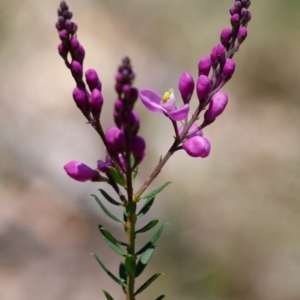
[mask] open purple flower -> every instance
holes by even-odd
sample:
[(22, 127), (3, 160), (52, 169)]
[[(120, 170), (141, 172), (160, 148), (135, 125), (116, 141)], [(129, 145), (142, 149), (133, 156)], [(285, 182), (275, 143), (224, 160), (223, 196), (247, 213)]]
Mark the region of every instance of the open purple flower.
[(154, 91), (150, 89), (145, 89), (140, 91), (140, 97), (143, 103), (147, 109), (153, 112), (163, 113), (164, 114), (174, 121), (180, 121), (184, 120), (187, 116), (189, 111), (189, 104), (185, 104), (178, 109), (176, 107), (175, 103), (176, 101), (174, 95), (173, 90), (170, 90), (163, 95), (162, 97)]

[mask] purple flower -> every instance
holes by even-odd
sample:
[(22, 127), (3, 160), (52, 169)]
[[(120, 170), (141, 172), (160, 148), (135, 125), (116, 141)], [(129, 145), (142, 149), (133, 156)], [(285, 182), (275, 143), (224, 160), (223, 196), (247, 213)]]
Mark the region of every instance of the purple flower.
[(205, 75), (200, 75), (198, 78), (196, 88), (198, 99), (200, 100), (208, 95), (211, 90), (211, 82), (209, 78)]
[(210, 143), (205, 137), (201, 136), (197, 135), (199, 136), (194, 136), (184, 141), (182, 146), (186, 153), (192, 157), (200, 157), (204, 158), (208, 156), (209, 155), (211, 146)]
[(96, 88), (94, 89), (93, 89), (89, 98), (89, 105), (91, 110), (97, 112), (101, 111), (102, 110), (103, 102), (104, 102), (103, 97), (100, 91)]
[(96, 181), (99, 177), (99, 173), (95, 170), (80, 162), (76, 161), (69, 161), (64, 167), (65, 170), (68, 175), (72, 178), (78, 181), (83, 182), (90, 180), (92, 181)]
[(222, 92), (217, 92), (217, 93), (213, 95), (210, 101), (208, 110), (206, 112), (204, 116), (205, 120), (207, 120), (208, 122), (212, 122), (216, 119), (215, 118), (222, 114), (228, 102), (228, 97), (226, 93)]
[(185, 104), (178, 109), (176, 109), (175, 103), (176, 101), (174, 95), (173, 90), (170, 90), (163, 95), (162, 97), (152, 90), (148, 89), (145, 89), (140, 92), (140, 97), (143, 103), (147, 109), (153, 112), (163, 113), (168, 116), (171, 120), (176, 121), (180, 121), (184, 120), (187, 116), (189, 111), (189, 104)]

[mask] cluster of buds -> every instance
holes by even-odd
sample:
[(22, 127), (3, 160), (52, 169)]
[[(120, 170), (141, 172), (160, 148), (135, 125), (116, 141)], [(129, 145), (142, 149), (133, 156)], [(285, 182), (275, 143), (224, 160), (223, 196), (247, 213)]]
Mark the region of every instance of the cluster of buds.
[[(198, 78), (196, 84), (196, 90), (199, 104), (192, 116), (190, 120), (188, 119), (189, 109), (189, 103), (192, 97), (195, 86), (194, 80), (191, 74), (185, 72), (180, 76), (178, 87), (184, 104), (178, 110), (176, 107), (174, 92), (172, 89), (165, 93), (161, 96), (151, 89), (145, 89), (140, 91), (140, 97), (146, 108), (153, 112), (157, 112), (162, 113), (172, 121), (175, 129), (175, 141), (172, 147), (172, 152), (183, 148), (191, 157), (207, 157), (210, 152), (210, 143), (203, 135), (202, 129), (214, 122), (217, 117), (222, 114), (228, 102), (228, 97), (226, 93), (219, 91), (231, 78), (235, 70), (235, 63), (232, 58), (234, 54), (247, 37), (247, 24), (251, 19), (251, 15), (248, 9), (251, 3), (251, 0), (236, 0), (234, 5), (230, 9), (230, 20), (232, 27), (223, 29), (220, 37), (221, 43), (214, 47), (211, 52), (210, 56), (205, 56), (201, 58), (198, 64)], [(205, 113), (203, 123), (199, 126), (194, 122), (199, 119), (200, 113), (209, 106)], [(183, 124), (178, 130), (176, 121), (181, 121)]]
[(78, 39), (76, 34), (78, 28), (77, 24), (71, 21), (73, 15), (65, 1), (62, 1), (58, 10), (58, 18), (56, 25), (61, 42), (58, 46), (58, 51), (60, 55), (69, 69), (76, 83), (76, 86), (73, 91), (73, 98), (77, 106), (88, 121), (100, 135), (106, 147), (107, 153), (105, 161), (98, 159), (97, 166), (98, 171), (91, 168), (82, 163), (76, 161), (72, 161), (65, 165), (65, 169), (69, 176), (79, 181), (107, 181), (104, 177), (100, 176), (99, 171), (103, 173), (110, 179), (109, 171), (109, 167), (115, 167), (122, 173), (133, 170), (142, 161), (145, 156), (146, 145), (144, 139), (137, 135), (140, 124), (139, 115), (132, 109), (138, 97), (138, 90), (131, 86), (135, 77), (129, 58), (124, 58), (121, 65), (118, 69), (115, 87), (118, 97), (115, 102), (114, 117), (116, 126), (109, 127), (104, 134), (100, 120), (100, 116), (104, 101), (101, 91), (102, 85), (97, 73), (94, 69), (88, 69), (83, 76), (83, 64), (85, 55), (85, 51)]

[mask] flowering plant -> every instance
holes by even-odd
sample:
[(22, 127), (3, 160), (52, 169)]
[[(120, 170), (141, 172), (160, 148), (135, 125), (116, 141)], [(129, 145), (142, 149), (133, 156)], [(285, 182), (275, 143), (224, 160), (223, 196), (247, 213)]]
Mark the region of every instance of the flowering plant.
[[(95, 169), (77, 161), (70, 161), (64, 167), (67, 174), (72, 178), (78, 181), (104, 182), (111, 186), (117, 194), (117, 201), (100, 188), (101, 196), (113, 205), (120, 206), (124, 212), (123, 221), (112, 214), (97, 196), (92, 195), (106, 215), (123, 226), (127, 237), (127, 242), (118, 241), (104, 226), (99, 226), (100, 231), (106, 241), (112, 249), (124, 258), (119, 267), (119, 276), (113, 275), (105, 266), (96, 254), (92, 254), (103, 269), (113, 280), (121, 286), (128, 300), (133, 300), (163, 273), (159, 272), (152, 276), (139, 288), (135, 289), (135, 278), (140, 275), (148, 264), (154, 252), (156, 242), (160, 236), (166, 224), (162, 225), (155, 233), (147, 244), (137, 251), (135, 241), (137, 235), (148, 231), (155, 227), (160, 220), (154, 219), (142, 228), (137, 229), (137, 221), (149, 211), (154, 202), (156, 195), (164, 189), (170, 182), (166, 182), (159, 188), (145, 195), (146, 190), (172, 155), (179, 150), (184, 150), (189, 156), (205, 158), (210, 155), (211, 145), (209, 141), (203, 134), (203, 129), (211, 124), (222, 114), (228, 103), (228, 97), (226, 93), (219, 90), (231, 79), (235, 69), (235, 63), (232, 58), (247, 37), (247, 25), (251, 18), (251, 14), (248, 10), (251, 0), (235, 0), (234, 4), (230, 9), (230, 16), (231, 28), (226, 28), (221, 31), (220, 39), (221, 43), (214, 47), (209, 56), (202, 57), (198, 64), (198, 77), (196, 83), (190, 73), (184, 72), (179, 79), (178, 87), (183, 103), (178, 109), (176, 102), (174, 90), (170, 89), (161, 96), (156, 92), (150, 89), (139, 90), (133, 86), (135, 75), (129, 57), (123, 58), (116, 75), (115, 89), (117, 96), (114, 105), (113, 117), (115, 125), (104, 130), (101, 123), (101, 113), (104, 102), (102, 94), (102, 84), (95, 69), (88, 69), (84, 74), (83, 67), (85, 52), (77, 37), (77, 24), (72, 21), (72, 13), (65, 1), (61, 2), (58, 11), (58, 18), (56, 25), (61, 42), (58, 47), (58, 51), (77, 84), (73, 92), (73, 98), (77, 106), (88, 122), (96, 131), (99, 135), (106, 148), (106, 158), (98, 161)], [(140, 119), (133, 106), (139, 98), (149, 111), (163, 114), (170, 120), (174, 129), (174, 140), (169, 149), (137, 191), (133, 190), (133, 184), (138, 172), (138, 168), (146, 154), (146, 144), (144, 138), (139, 135)], [(194, 112), (189, 116), (191, 101), (195, 87), (197, 96), (197, 106)], [(107, 291), (103, 291), (108, 300), (114, 299)], [(200, 118), (200, 114), (205, 111), (202, 122), (197, 123)], [(137, 212), (137, 205), (141, 201), (145, 202)], [(167, 295), (163, 294), (155, 300), (162, 299)]]

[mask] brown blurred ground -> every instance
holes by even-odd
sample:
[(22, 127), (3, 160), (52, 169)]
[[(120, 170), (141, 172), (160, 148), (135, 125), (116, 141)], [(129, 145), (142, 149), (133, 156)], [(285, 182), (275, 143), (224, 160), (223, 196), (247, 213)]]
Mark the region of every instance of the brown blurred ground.
[[(174, 156), (153, 186), (159, 186), (167, 180), (174, 181), (157, 199), (155, 209), (149, 215), (171, 223), (160, 240), (152, 264), (138, 282), (140, 284), (158, 270), (166, 274), (149, 288), (140, 299), (152, 299), (166, 291), (172, 299), (231, 300), (300, 300), (300, 142), (299, 27), (300, 1), (253, 1), (251, 9), (253, 18), (249, 26), (249, 36), (236, 57), (237, 65), (236, 74), (226, 87), (230, 100), (227, 110), (205, 133), (212, 143), (212, 154), (205, 160), (188, 158), (183, 152)], [(0, 149), (0, 300), (54, 300), (105, 299), (100, 290), (108, 289), (116, 299), (124, 299), (118, 288), (89, 256), (90, 251), (97, 253), (116, 274), (119, 257), (110, 252), (98, 232), (97, 223), (108, 226), (121, 239), (123, 234), (115, 224), (108, 222), (89, 195), (97, 192), (98, 184), (79, 184), (69, 179), (63, 172), (62, 165), (72, 159), (83, 161), (92, 166), (105, 152), (95, 133), (85, 123), (70, 97), (74, 84), (70, 75), (56, 51), (58, 40), (54, 26), (58, 1), (1, 0), (0, 5), (0, 124), (1, 128)], [(188, 71), (196, 77), (198, 60), (217, 44), (220, 30), (229, 26), (228, 8), (234, 1), (159, 0), (104, 0), (90, 1), (69, 0), (69, 4), (79, 27), (78, 36), (86, 51), (85, 68), (96, 67), (101, 77), (106, 104), (102, 119), (106, 127), (112, 125), (113, 80), (116, 68), (124, 54), (130, 56), (138, 76), (136, 83), (139, 88), (150, 87), (162, 93), (170, 87), (176, 88), (181, 71)], [(139, 102), (137, 109), (142, 117), (142, 133), (147, 139), (148, 156), (141, 171), (142, 179), (147, 176), (160, 155), (166, 151), (172, 140), (172, 127), (163, 116), (148, 113)]]

